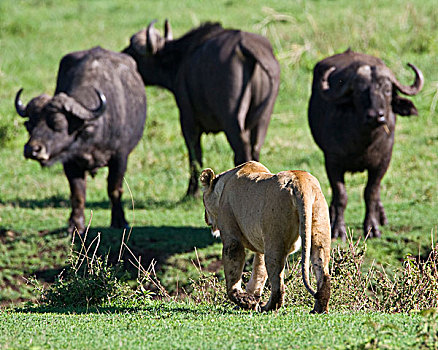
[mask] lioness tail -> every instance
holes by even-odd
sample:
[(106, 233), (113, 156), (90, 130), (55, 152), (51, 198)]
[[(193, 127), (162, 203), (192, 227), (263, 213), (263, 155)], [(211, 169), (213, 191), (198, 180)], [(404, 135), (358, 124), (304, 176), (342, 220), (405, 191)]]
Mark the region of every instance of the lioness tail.
[(291, 186), (298, 207), (300, 226), (299, 230), (302, 243), (302, 276), (304, 285), (311, 295), (315, 297), (316, 291), (311, 287), (309, 278), (310, 272), (310, 260), (311, 246), (312, 224), (312, 209), (315, 198), (313, 191), (306, 191), (302, 188), (300, 182), (296, 182)]

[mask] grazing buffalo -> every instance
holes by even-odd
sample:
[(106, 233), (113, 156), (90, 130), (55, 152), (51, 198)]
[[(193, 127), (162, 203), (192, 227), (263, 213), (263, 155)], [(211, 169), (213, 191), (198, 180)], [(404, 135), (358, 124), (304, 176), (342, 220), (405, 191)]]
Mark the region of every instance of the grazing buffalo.
[(380, 183), (389, 165), (393, 148), (396, 114), (403, 116), (418, 115), (417, 109), (412, 102), (399, 96), (398, 92), (407, 95), (416, 95), (422, 88), (424, 79), (420, 70), (409, 63), (415, 74), (415, 82), (410, 86), (402, 85), (388, 67), (379, 58), (347, 50), (346, 52), (329, 57), (319, 62), (314, 69), (314, 75), (308, 115), (311, 132), (317, 144), (324, 152), (326, 169), (332, 190), (332, 200), (330, 206), (330, 215), (333, 239), (339, 237), (345, 239), (346, 232), (344, 218), (344, 211), (347, 204), (347, 197), (344, 181), (344, 173), (368, 170), (368, 181), (364, 194), (366, 206), (366, 213), (363, 227), (365, 235), (369, 233), (370, 237), (380, 237), (379, 224), (386, 224), (387, 220), (380, 197)]
[(169, 23), (165, 21), (165, 38), (159, 35), (152, 22), (148, 27), (132, 36), (130, 44), (123, 52), (131, 55), (136, 61), (145, 85), (158, 85), (170, 90), (174, 95), (179, 109), (182, 132), (188, 149), (191, 175), (188, 188), (187, 195), (197, 195), (199, 172), (202, 166), (202, 153), (200, 140), (203, 133), (224, 131), (234, 153), (234, 163), (237, 165), (250, 160), (259, 160), (260, 150), (265, 138), (273, 107), (278, 91), (280, 70), (279, 65), (273, 54), (271, 45), (267, 39), (258, 35), (237, 30), (226, 30), (216, 23), (206, 23), (192, 30), (177, 40), (173, 40)]
[(28, 120), (24, 123), (31, 137), (24, 147), (24, 157), (36, 160), (43, 166), (48, 166), (58, 161), (62, 163), (70, 186), (72, 211), (68, 229), (71, 234), (76, 227), (81, 234), (84, 230), (84, 212), (86, 189), (86, 172), (94, 175), (98, 168), (108, 166), (108, 193), (112, 204), (111, 227), (122, 228), (127, 226), (121, 202), (123, 179), (127, 166), (128, 156), (141, 138), (146, 118), (146, 98), (143, 84), (134, 61), (130, 56), (105, 50), (98, 47), (89, 50), (71, 53), (63, 57), (59, 67), (56, 90), (53, 97), (44, 94), (33, 98), (25, 107), (20, 99), (21, 90), (16, 94), (15, 104), (17, 113)]

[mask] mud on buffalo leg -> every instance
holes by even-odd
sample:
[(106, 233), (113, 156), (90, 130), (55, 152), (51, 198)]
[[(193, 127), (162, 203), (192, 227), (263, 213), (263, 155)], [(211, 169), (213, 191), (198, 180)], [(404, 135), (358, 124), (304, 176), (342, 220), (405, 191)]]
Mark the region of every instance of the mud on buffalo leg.
[(332, 198), (329, 210), (330, 212), (330, 217), (332, 234), (332, 238), (336, 238), (340, 237), (344, 241), (346, 238), (346, 231), (344, 219), (344, 212), (347, 205), (348, 198), (345, 187), (344, 178), (344, 171), (334, 162), (328, 161), (326, 155), (326, 170), (332, 190)]
[(380, 237), (381, 233), (378, 225), (379, 223), (383, 225), (387, 223), (387, 221), (383, 206), (381, 202), (380, 195), (380, 184), (383, 177), (388, 167), (389, 163), (388, 161), (388, 165), (378, 168), (368, 170), (368, 181), (364, 192), (364, 196), (366, 207), (366, 211), (364, 223), (364, 234), (365, 236), (369, 234), (370, 237)]
[(118, 155), (110, 160), (108, 166), (109, 170), (108, 177), (107, 182), (108, 180), (107, 189), (109, 198), (110, 198), (112, 207), (111, 212), (111, 227), (116, 228), (124, 228), (128, 227), (128, 222), (126, 221), (122, 205), (121, 199), (123, 192), (123, 178), (126, 171), (127, 165), (127, 155)]
[(85, 230), (85, 224), (84, 213), (86, 193), (86, 173), (84, 169), (82, 169), (72, 162), (67, 163), (63, 164), (65, 174), (69, 182), (70, 189), (71, 193), (71, 201), (72, 211), (69, 219), (68, 230), (69, 234), (73, 234), (74, 230), (77, 229), (79, 234), (83, 234)]

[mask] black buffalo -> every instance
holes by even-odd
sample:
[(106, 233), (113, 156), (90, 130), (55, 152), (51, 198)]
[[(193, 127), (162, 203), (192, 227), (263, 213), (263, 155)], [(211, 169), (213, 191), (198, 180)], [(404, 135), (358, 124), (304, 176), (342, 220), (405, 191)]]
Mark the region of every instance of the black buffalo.
[(333, 238), (340, 237), (345, 239), (346, 232), (344, 218), (344, 211), (347, 204), (347, 197), (344, 181), (344, 173), (368, 170), (368, 181), (364, 193), (366, 212), (363, 226), (365, 234), (375, 237), (380, 237), (379, 224), (386, 224), (387, 220), (380, 197), (380, 183), (389, 165), (393, 148), (396, 114), (403, 116), (418, 115), (417, 109), (412, 102), (399, 96), (399, 92), (406, 95), (416, 95), (423, 87), (423, 77), (421, 71), (413, 65), (409, 64), (416, 76), (415, 81), (410, 87), (402, 85), (388, 67), (379, 58), (347, 50), (346, 52), (329, 57), (321, 61), (315, 66), (312, 89), (308, 113), (309, 122), (312, 134), (317, 144), (324, 152), (326, 169), (332, 190), (332, 200), (330, 206), (330, 214)]
[(58, 161), (62, 163), (70, 186), (72, 211), (69, 221), (69, 232), (73, 232), (76, 227), (81, 234), (84, 230), (84, 212), (86, 189), (86, 175), (89, 171), (93, 176), (99, 167), (109, 166), (108, 193), (112, 204), (111, 227), (122, 228), (127, 226), (121, 202), (123, 179), (127, 166), (128, 156), (141, 138), (146, 118), (146, 97), (143, 83), (133, 59), (128, 55), (109, 51), (97, 47), (89, 50), (71, 53), (63, 57), (60, 63), (55, 93), (53, 97), (44, 94), (34, 98), (25, 107), (20, 99), (21, 90), (17, 93), (15, 101), (16, 110), (19, 115), (28, 119), (25, 123), (30, 137), (24, 148), (24, 157), (37, 160), (42, 166), (48, 166)]
[(234, 161), (236, 165), (251, 160), (259, 160), (260, 150), (265, 138), (273, 107), (278, 91), (280, 70), (279, 65), (273, 54), (271, 45), (267, 39), (258, 35), (237, 30), (226, 30), (216, 23), (207, 23), (187, 33), (177, 40), (173, 40), (169, 23), (166, 21), (164, 38), (159, 35), (152, 22), (148, 27), (132, 36), (130, 44), (123, 52), (130, 54), (136, 61), (145, 85), (158, 85), (170, 90), (174, 95), (179, 109), (182, 131), (188, 150), (191, 175), (187, 195), (197, 195), (199, 171), (202, 167), (202, 153), (200, 140), (203, 133), (224, 131), (234, 153)]

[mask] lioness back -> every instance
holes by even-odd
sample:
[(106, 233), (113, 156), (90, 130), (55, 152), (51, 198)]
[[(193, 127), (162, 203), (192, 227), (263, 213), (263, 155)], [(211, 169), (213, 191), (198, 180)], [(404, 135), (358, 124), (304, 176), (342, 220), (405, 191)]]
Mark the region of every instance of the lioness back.
[(281, 241), (289, 253), (296, 249), (294, 245), (299, 237), (299, 214), (295, 196), (300, 193), (307, 192), (320, 192), (319, 183), (312, 175), (304, 171), (284, 171), (277, 174), (271, 174), (261, 163), (249, 162), (234, 169), (233, 173), (225, 182), (220, 203), (221, 208), (229, 210), (223, 210), (224, 215), (230, 211), (232, 212), (232, 220), (236, 220), (238, 225), (249, 244), (247, 248), (261, 252), (265, 251), (265, 245), (273, 241)]

